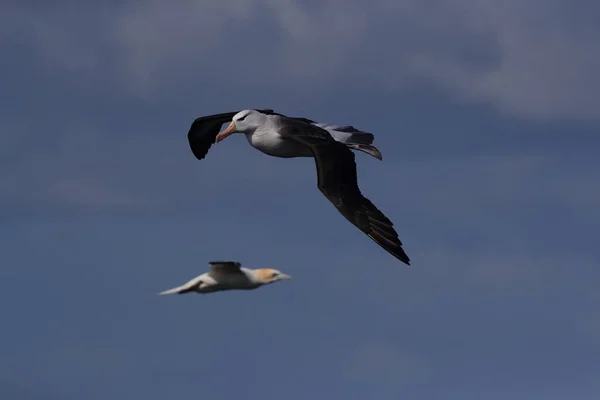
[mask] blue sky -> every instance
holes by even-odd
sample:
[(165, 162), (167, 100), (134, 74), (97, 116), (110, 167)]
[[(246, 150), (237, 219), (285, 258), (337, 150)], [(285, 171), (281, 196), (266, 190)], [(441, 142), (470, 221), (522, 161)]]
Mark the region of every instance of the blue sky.
[[(4, 317), (0, 347), (0, 397), (10, 399), (160, 399), (180, 397), (271, 399), (483, 399), (596, 399), (600, 393), (599, 249), (596, 241), (600, 218), (600, 91), (597, 11), (593, 2), (542, 1), (348, 1), (236, 0), (168, 2), (127, 0), (100, 4), (23, 2), (0, 6), (2, 96), (0, 100), (0, 249), (2, 254), (0, 311)], [(384, 161), (357, 154), (360, 189), (394, 221), (413, 266), (402, 265), (346, 221), (317, 190), (313, 160), (270, 158), (250, 148), (241, 134), (213, 147), (204, 161), (195, 160), (185, 139), (191, 121), (201, 115), (239, 109), (264, 107), (330, 124), (350, 124), (374, 133)], [(274, 267), (292, 275), (295, 279), (250, 292), (160, 297), (154, 295), (205, 271), (209, 260), (237, 259), (249, 268)]]

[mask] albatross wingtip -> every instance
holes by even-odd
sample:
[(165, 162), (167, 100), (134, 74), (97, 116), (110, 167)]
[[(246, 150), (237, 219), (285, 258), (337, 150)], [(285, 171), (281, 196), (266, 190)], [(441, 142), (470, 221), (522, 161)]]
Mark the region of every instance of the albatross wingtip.
[(410, 260), (410, 259), (407, 254), (406, 254), (402, 248), (400, 248), (398, 252), (392, 253), (395, 257), (405, 264), (409, 266), (411, 265)]

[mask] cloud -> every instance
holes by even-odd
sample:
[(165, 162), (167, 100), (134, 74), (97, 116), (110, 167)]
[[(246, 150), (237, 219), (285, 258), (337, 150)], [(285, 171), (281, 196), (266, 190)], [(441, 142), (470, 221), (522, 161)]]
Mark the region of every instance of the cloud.
[(460, 101), (483, 102), (511, 115), (539, 120), (566, 118), (600, 120), (600, 53), (594, 50), (600, 29), (592, 17), (600, 6), (559, 0), (523, 2), (512, 0), (503, 2), (464, 0), (396, 0), (299, 2), (292, 0), (261, 0), (185, 1), (172, 4), (154, 0), (141, 3), (128, 1), (104, 7), (66, 3), (52, 10), (39, 11), (21, 6), (5, 7), (4, 29), (24, 36), (40, 59), (50, 65), (79, 75), (87, 84), (111, 82), (116, 90), (157, 102), (165, 95), (199, 90), (206, 83), (226, 85), (229, 91), (250, 89), (262, 91), (289, 90), (297, 95), (310, 96), (319, 91), (375, 89), (400, 92), (419, 82), (444, 90)]
[(600, 31), (585, 14), (599, 10), (597, 6), (575, 6), (567, 1), (555, 0), (547, 2), (535, 1), (525, 4), (515, 0), (503, 2), (462, 0), (452, 2), (467, 15), (465, 22), (478, 35), (477, 29), (487, 29), (495, 39), (492, 43), (498, 50), (498, 62), (479, 74), (473, 74), (466, 68), (432, 54), (426, 54), (419, 59), (421, 66), (440, 82), (465, 97), (489, 101), (501, 110), (513, 114), (539, 119), (548, 119), (568, 117), (599, 119), (600, 82), (595, 71), (600, 65), (600, 53), (594, 50), (594, 38)]

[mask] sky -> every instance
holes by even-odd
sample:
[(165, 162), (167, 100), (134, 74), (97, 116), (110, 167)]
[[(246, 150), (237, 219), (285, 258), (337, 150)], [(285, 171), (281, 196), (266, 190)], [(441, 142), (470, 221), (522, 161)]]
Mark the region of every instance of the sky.
[[(600, 218), (600, 63), (598, 3), (561, 0), (371, 0), (223, 0), (74, 2), (9, 1), (0, 4), (0, 168), (0, 311), (3, 321), (0, 337), (0, 398), (21, 400), (208, 398), (212, 399), (329, 399), (592, 400), (600, 396), (600, 269), (600, 248), (596, 245)], [(413, 265), (406, 266), (378, 247), (340, 215), (318, 190), (312, 159), (278, 159), (261, 154), (237, 134), (212, 147), (204, 161), (194, 159), (185, 136), (195, 117), (245, 108), (266, 108), (331, 124), (349, 124), (374, 134), (384, 161), (357, 153), (359, 188), (394, 222)], [(210, 260), (237, 260), (247, 268), (275, 267), (294, 279), (254, 290), (203, 295), (155, 296), (206, 271)]]

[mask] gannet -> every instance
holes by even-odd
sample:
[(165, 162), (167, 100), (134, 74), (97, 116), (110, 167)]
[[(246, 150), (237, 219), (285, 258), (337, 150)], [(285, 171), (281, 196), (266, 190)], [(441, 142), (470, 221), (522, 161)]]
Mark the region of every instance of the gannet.
[(291, 276), (284, 274), (277, 270), (265, 268), (255, 269), (254, 270), (242, 267), (240, 262), (230, 261), (211, 261), (209, 271), (192, 279), (180, 286), (158, 293), (158, 295), (175, 294), (182, 294), (193, 292), (202, 294), (228, 290), (251, 290), (269, 284), (284, 280), (291, 279)]
[[(245, 109), (236, 113), (223, 113), (196, 119), (188, 131), (188, 138), (191, 149), (196, 158), (204, 159), (212, 143), (219, 142), (235, 132), (244, 133), (250, 145), (267, 155), (283, 158), (300, 157), (311, 157), (315, 159), (318, 178), (317, 186), (324, 195), (338, 210), (346, 218), (380, 246), (405, 264), (410, 265), (410, 259), (403, 249), (402, 244), (390, 220), (368, 199), (363, 196), (358, 186), (355, 156), (349, 143), (340, 137), (334, 137), (332, 130), (315, 124), (312, 120), (294, 117), (290, 118), (270, 110)], [(230, 117), (231, 121), (224, 131), (218, 132), (221, 126)]]

